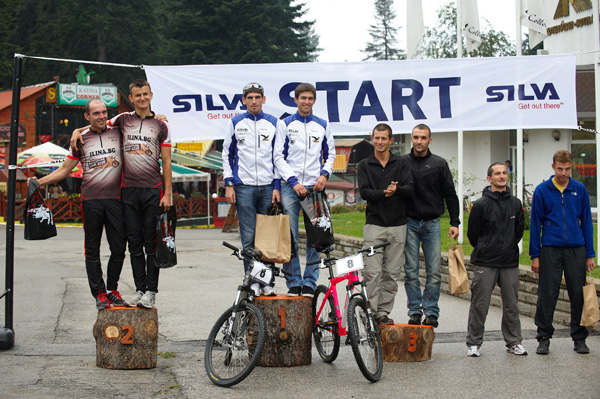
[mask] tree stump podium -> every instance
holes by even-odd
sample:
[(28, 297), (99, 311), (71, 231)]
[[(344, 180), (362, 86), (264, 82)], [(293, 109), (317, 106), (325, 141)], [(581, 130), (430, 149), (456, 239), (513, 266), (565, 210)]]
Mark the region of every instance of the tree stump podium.
[(93, 334), (96, 340), (96, 365), (103, 368), (116, 369), (147, 369), (156, 367), (157, 361), (158, 327), (158, 317), (156, 308), (150, 309), (122, 307), (113, 307), (98, 311), (98, 317), (93, 329)]
[(395, 324), (393, 325), (379, 325), (382, 344), (383, 360), (390, 362), (409, 362), (431, 360), (432, 346), (435, 336), (433, 326), (401, 324)]
[(267, 367), (287, 367), (309, 365), (311, 361), (312, 333), (314, 322), (312, 316), (312, 302), (311, 298), (299, 296), (295, 297), (289, 297), (285, 295), (255, 297), (254, 303), (263, 313), (266, 324), (266, 343), (262, 354), (257, 365)]

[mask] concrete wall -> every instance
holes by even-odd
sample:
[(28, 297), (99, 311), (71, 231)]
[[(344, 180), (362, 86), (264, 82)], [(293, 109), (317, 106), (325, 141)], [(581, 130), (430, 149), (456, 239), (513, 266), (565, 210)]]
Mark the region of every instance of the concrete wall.
[[(519, 290), (519, 312), (525, 316), (534, 317), (536, 308), (538, 281), (537, 275), (531, 271), (529, 266), (519, 266), (520, 281)], [(341, 257), (350, 255), (362, 248), (363, 242), (362, 238), (351, 237), (342, 235), (336, 235), (334, 250), (331, 254), (332, 256)], [(562, 283), (554, 316), (554, 322), (569, 326), (570, 318), (570, 306), (566, 286)], [(442, 253), (442, 280), (441, 291), (445, 293), (449, 294), (448, 278), (448, 258), (447, 253)], [(502, 301), (500, 295), (500, 290), (497, 286), (493, 292), (491, 300), (491, 305), (502, 308)], [(299, 235), (299, 239), (300, 252), (304, 254), (305, 252), (306, 235), (304, 230), (300, 230)], [(421, 255), (421, 261), (420, 274), (421, 284), (424, 285), (426, 276), (424, 262), (422, 254)], [(474, 268), (469, 262), (470, 258), (466, 255), (465, 264), (471, 281)], [(597, 295), (600, 295), (600, 280), (596, 278), (596, 287)], [(470, 301), (470, 292), (457, 296)], [(600, 323), (595, 326), (593, 330), (600, 332)]]

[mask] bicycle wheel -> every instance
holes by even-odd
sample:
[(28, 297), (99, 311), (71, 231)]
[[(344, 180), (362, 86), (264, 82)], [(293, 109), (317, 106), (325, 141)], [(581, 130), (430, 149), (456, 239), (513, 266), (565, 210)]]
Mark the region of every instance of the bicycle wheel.
[(380, 379), (383, 367), (382, 349), (378, 331), (374, 321), (372, 322), (376, 330), (372, 330), (364, 299), (360, 296), (353, 296), (349, 302), (348, 315), (348, 331), (349, 339), (355, 358), (362, 373), (369, 381), (376, 382)]
[(213, 327), (209, 335), (206, 345), (204, 360), (206, 372), (212, 382), (218, 386), (227, 387), (235, 385), (245, 379), (252, 371), (259, 359), (265, 344), (266, 336), (266, 329), (263, 315), (257, 307), (250, 303), (241, 304), (235, 318), (232, 317), (233, 307), (224, 312)]
[(313, 314), (313, 319), (316, 323), (313, 329), (313, 335), (318, 353), (325, 362), (330, 363), (334, 361), (338, 356), (340, 344), (340, 339), (333, 297), (329, 296), (320, 314), (319, 320), (316, 322), (316, 315), (321, 305), (325, 300), (326, 295), (328, 288), (322, 285), (319, 285), (314, 295), (312, 304)]

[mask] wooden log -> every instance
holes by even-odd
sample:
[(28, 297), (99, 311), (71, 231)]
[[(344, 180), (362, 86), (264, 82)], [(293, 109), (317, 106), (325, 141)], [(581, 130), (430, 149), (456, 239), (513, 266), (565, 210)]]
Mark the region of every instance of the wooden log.
[(432, 347), (435, 336), (433, 326), (400, 324), (393, 325), (379, 325), (382, 344), (383, 360), (390, 362), (409, 362), (431, 360)]
[(275, 296), (262, 296), (254, 299), (254, 304), (262, 311), (266, 324), (266, 341), (264, 350), (257, 365), (268, 367), (287, 367), (309, 365), (311, 361), (312, 335), (313, 324), (312, 313), (312, 298), (304, 297), (289, 297), (285, 294)]
[(147, 369), (156, 367), (157, 361), (158, 327), (158, 317), (156, 308), (151, 309), (120, 307), (113, 307), (98, 311), (98, 317), (93, 329), (93, 334), (96, 340), (96, 363), (98, 367), (113, 369)]

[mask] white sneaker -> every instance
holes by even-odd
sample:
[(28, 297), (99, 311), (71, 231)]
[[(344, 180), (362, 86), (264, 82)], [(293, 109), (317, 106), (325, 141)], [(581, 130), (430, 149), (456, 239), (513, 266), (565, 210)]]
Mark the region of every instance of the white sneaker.
[(254, 294), (254, 297), (259, 297), (260, 295), (260, 287), (259, 283), (253, 283), (250, 287)]
[(472, 357), (479, 357), (480, 355), (479, 349), (478, 346), (470, 346), (467, 352), (467, 356)]
[(262, 291), (263, 295), (268, 296), (276, 296), (277, 294), (276, 289), (275, 291), (274, 287), (267, 285), (262, 288)]
[(129, 307), (137, 307), (139, 302), (143, 296), (145, 294), (141, 291), (136, 291), (136, 292), (129, 300), (125, 301), (125, 305)]
[(507, 353), (512, 353), (516, 355), (527, 355), (527, 352), (524, 347), (520, 344), (515, 344), (517, 345), (512, 345), (509, 347), (507, 347)]
[(151, 291), (146, 291), (142, 297), (139, 301), (138, 306), (148, 309), (152, 309), (155, 303), (155, 297), (156, 293)]

